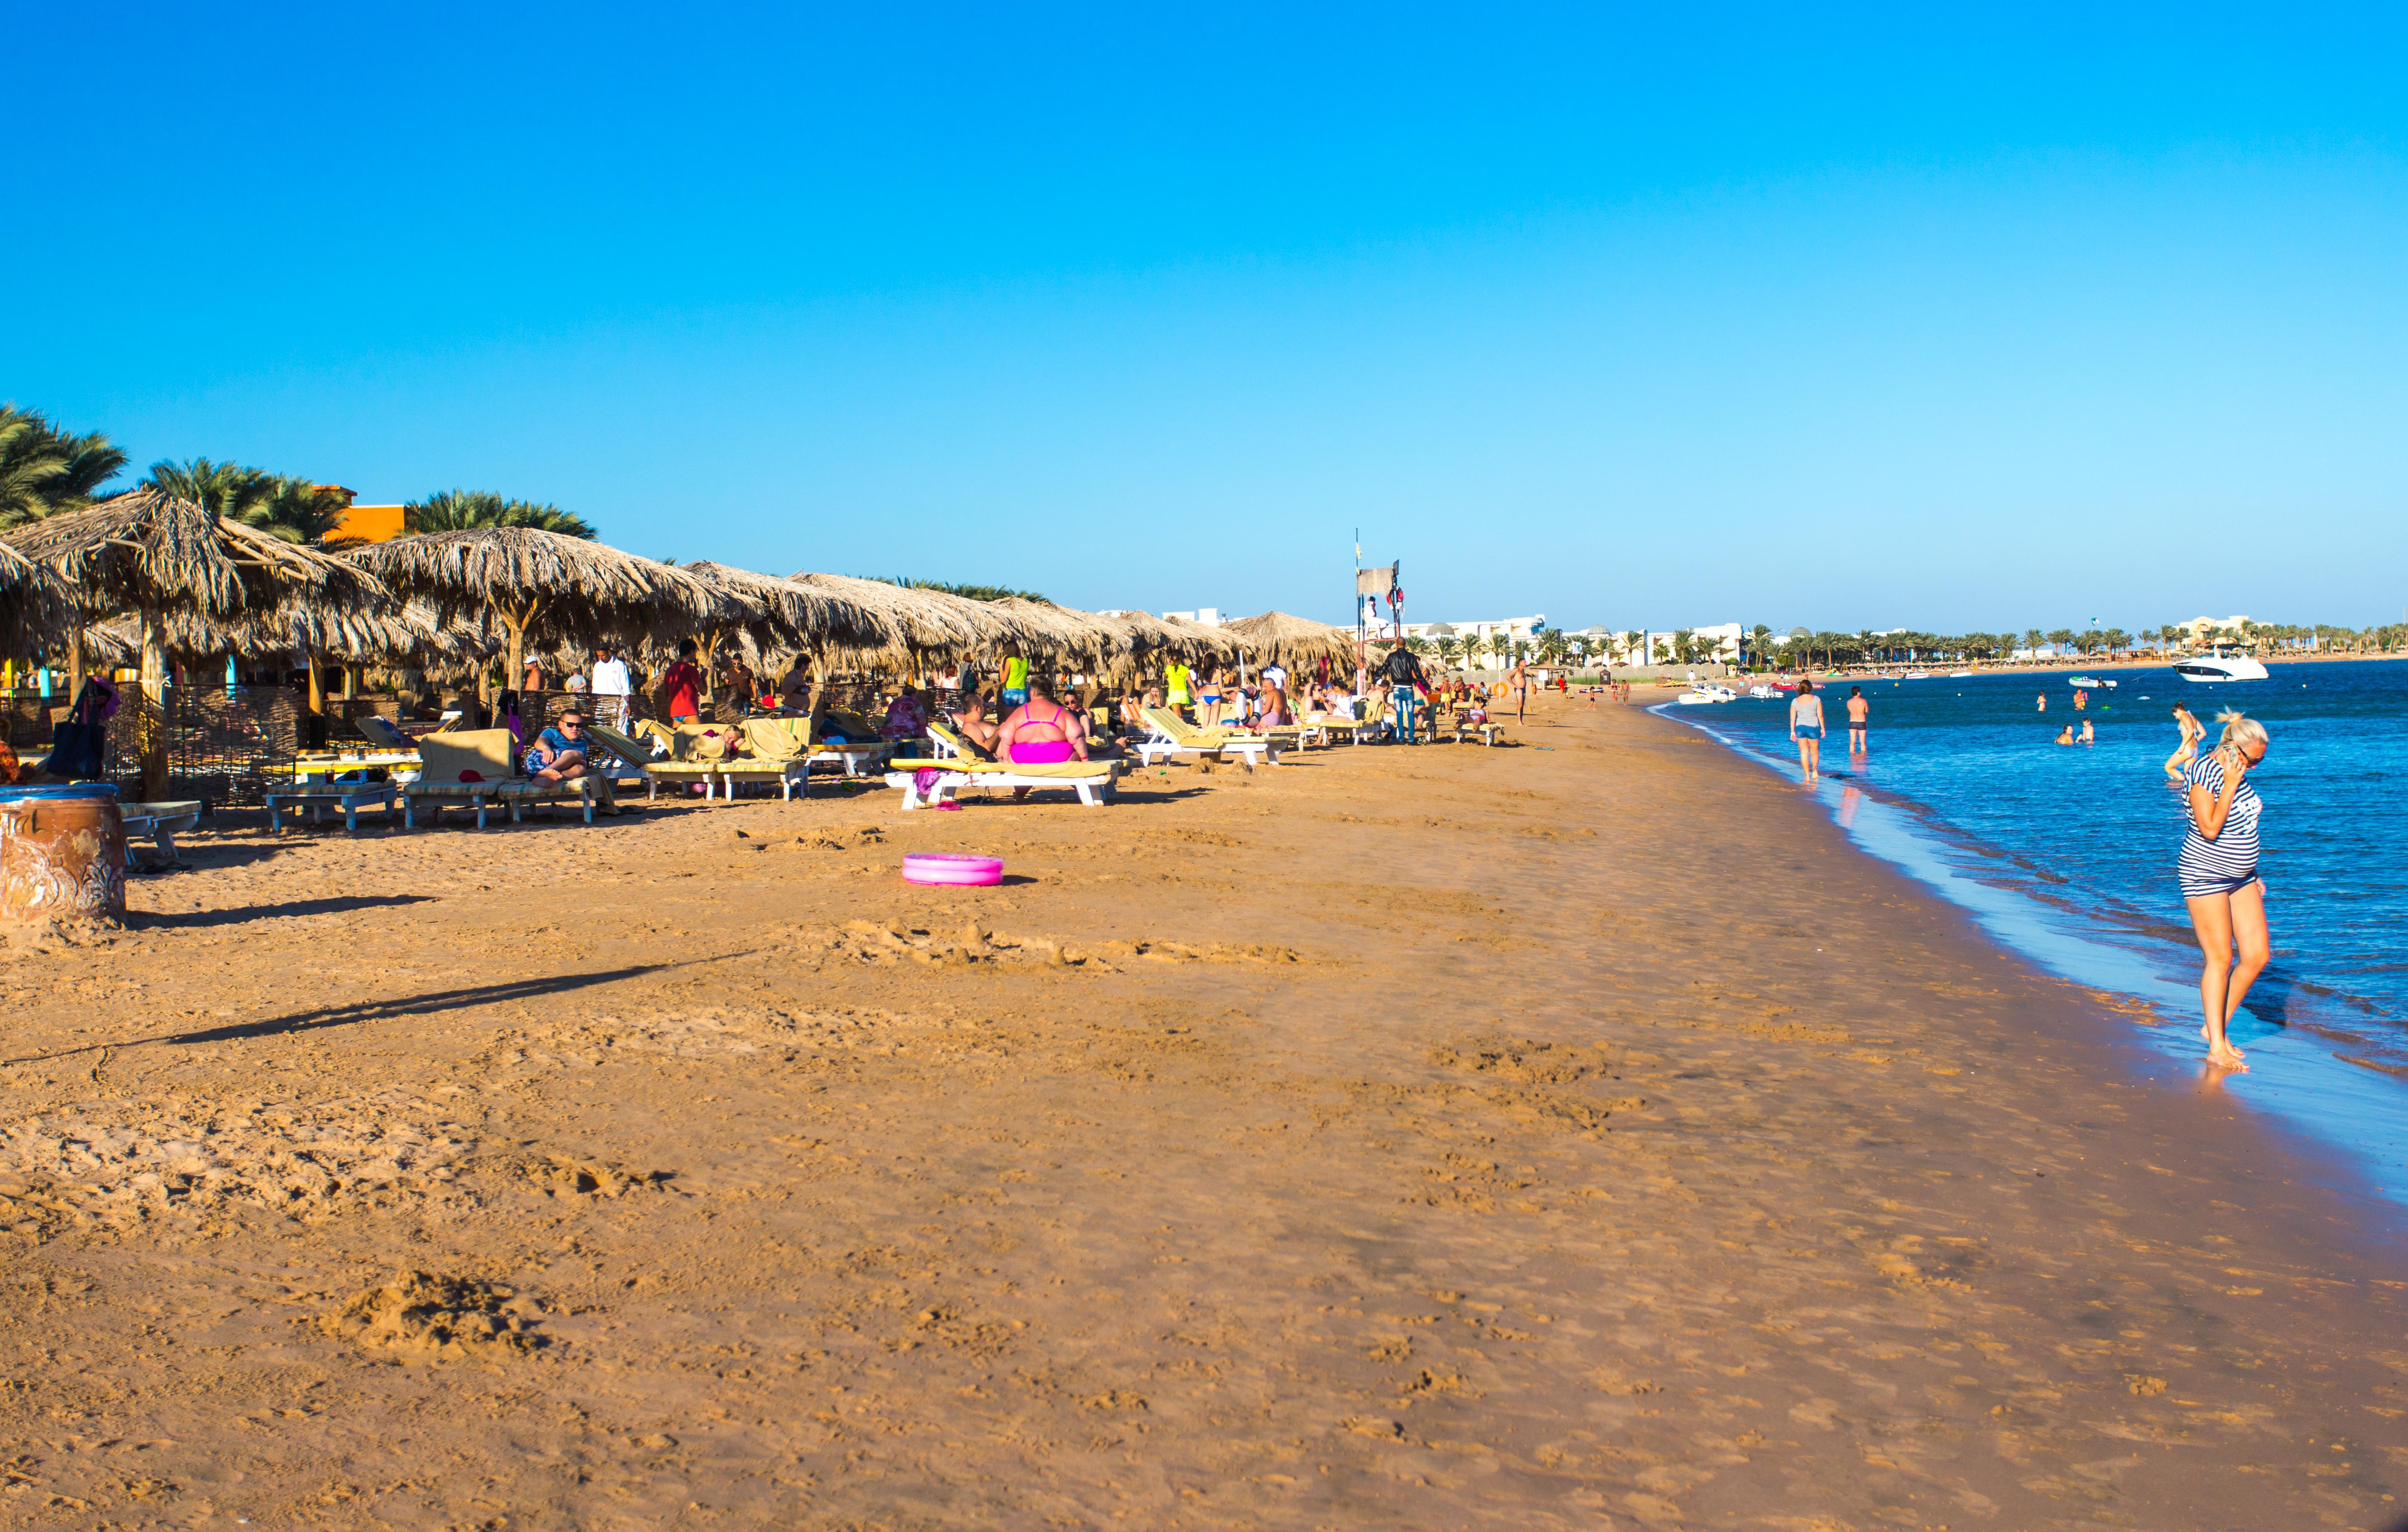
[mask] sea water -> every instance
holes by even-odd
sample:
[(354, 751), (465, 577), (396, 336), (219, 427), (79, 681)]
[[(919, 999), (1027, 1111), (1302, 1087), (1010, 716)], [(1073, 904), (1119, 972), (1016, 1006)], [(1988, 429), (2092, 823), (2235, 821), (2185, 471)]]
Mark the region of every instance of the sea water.
[[(2264, 681), (2192, 684), (2165, 669), (2112, 669), (2114, 689), (2092, 689), (2082, 711), (2065, 673), (1818, 683), (1828, 723), (1817, 797), (1857, 841), (1958, 902), (1994, 937), (2065, 980), (2131, 998), (2142, 1041), (2172, 1059), (2199, 1060), (2199, 952), (2173, 872), (2185, 820), (2160, 765), (2180, 741), (2171, 709), (2186, 706), (2216, 734), (2215, 710), (2237, 708), (2268, 726), (2272, 748), (2250, 778), (2264, 802), (2260, 845), (2273, 956), (2231, 1028), (2253, 1067), (2245, 1074), (2201, 1073), (2202, 1081), (2339, 1151), (2385, 1196), (2408, 1204), (2408, 663), (2371, 661), (2272, 665)], [(1771, 698), (1659, 709), (1797, 780), (1801, 774), (1785, 729), (1790, 693)], [(1867, 752), (1848, 751), (1845, 699), (1860, 684), (1871, 709)], [(2094, 745), (2057, 745), (2059, 730), (2089, 721)]]

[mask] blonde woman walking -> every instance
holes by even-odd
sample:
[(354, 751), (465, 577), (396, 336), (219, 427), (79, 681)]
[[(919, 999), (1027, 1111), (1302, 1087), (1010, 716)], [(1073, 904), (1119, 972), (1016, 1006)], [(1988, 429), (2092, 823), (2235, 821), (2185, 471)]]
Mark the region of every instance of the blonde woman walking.
[[(2187, 828), (2178, 859), (2177, 875), (2204, 958), (2200, 985), (2203, 1018), (2202, 1034), (2211, 1065), (2245, 1070), (2244, 1055), (2229, 1041), (2229, 1024), (2270, 957), (2270, 937), (2258, 866), (2261, 800), (2245, 778), (2264, 759), (2271, 741), (2263, 724), (2229, 709), (2216, 715), (2223, 727), (2216, 750), (2179, 768)], [(2197, 722), (2177, 709), (2178, 721), (2185, 723), (2186, 746), (2165, 764), (2171, 776), (2186, 753), (2197, 753), (2190, 731)]]

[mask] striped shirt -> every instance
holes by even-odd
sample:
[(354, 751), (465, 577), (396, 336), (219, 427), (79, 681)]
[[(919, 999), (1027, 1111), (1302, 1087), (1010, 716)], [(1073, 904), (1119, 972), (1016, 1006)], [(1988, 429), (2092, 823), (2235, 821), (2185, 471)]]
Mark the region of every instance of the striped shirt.
[(2212, 841), (2201, 835), (2188, 808), (2190, 790), (2203, 787), (2212, 798), (2223, 790), (2224, 764), (2213, 753), (2203, 755), (2188, 767), (2182, 791), (2187, 830), (2179, 854), (2177, 873), (2186, 898), (2230, 891), (2257, 876), (2259, 852), (2258, 824), (2262, 802), (2245, 777), (2235, 794), (2219, 834)]

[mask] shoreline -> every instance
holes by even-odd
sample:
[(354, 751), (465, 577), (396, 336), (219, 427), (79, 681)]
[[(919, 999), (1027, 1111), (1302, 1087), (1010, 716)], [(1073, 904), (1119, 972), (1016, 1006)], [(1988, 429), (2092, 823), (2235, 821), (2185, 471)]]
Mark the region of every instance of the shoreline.
[[(2093, 902), (2055, 896), (2046, 885), (2018, 879), (2004, 868), (2028, 869), (2024, 853), (1992, 844), (1928, 805), (1885, 782), (1860, 780), (1844, 772), (1825, 780), (1841, 791), (1822, 806), (1859, 851), (1907, 876), (1967, 915), (1983, 940), (2046, 975), (2112, 998), (2110, 1007), (2143, 1030), (2123, 1035), (2146, 1056), (2150, 1074), (2198, 1072), (2201, 1060), (2186, 1042), (2197, 1027), (2196, 957), (2187, 930), (2162, 926), (2134, 905), (2117, 921)], [(2407, 1107), (2408, 1063), (2395, 1037), (2351, 1030), (2330, 1011), (2286, 1015), (2279, 1028), (2262, 1031), (2249, 1040), (2259, 1068), (2227, 1084), (2277, 1135), (2341, 1166), (2343, 1182), (2390, 1203), (2395, 1224), (2408, 1217), (2408, 1174), (2395, 1125)], [(1656, 714), (1701, 732), (1739, 758), (1798, 788), (1792, 764), (1700, 719), (1674, 712)], [(2380, 1016), (2371, 1001), (2347, 992), (2302, 982), (2298, 985), (2339, 1008)]]
[[(150, 1441), (144, 1468), (197, 1509), (346, 1526), (501, 1514), (536, 1523), (705, 1512), (739, 1526), (882, 1516), (934, 1525), (1454, 1526), (1484, 1515), (1532, 1527), (1748, 1523), (1773, 1514), (1851, 1525), (2385, 1525), (2397, 1519), (2407, 1299), (2398, 1232), (2229, 1101), (2134, 1077), (2114, 1012), (1994, 947), (1960, 910), (1865, 853), (1774, 779), (1670, 720), (1571, 702), (1511, 731), (1519, 747), (1312, 752), (1277, 769), (1135, 773), (1111, 809), (978, 802), (963, 814), (897, 814), (885, 794), (670, 808), (604, 825), (213, 838), (188, 851), (204, 872), (140, 884), (136, 929), (10, 971), (24, 1034), (7, 1071), (15, 1122), (79, 1123), (88, 1144), (192, 1142), (221, 1162), (179, 1205), (150, 1204), (117, 1167), (132, 1201), (60, 1190), (20, 1260), (46, 1284), (16, 1320), (21, 1342), (57, 1355), (0, 1404), (45, 1493), (131, 1510), (108, 1462), (39, 1444), (63, 1414), (85, 1436)], [(508, 1310), (525, 1343), (432, 1340), (378, 1298), (413, 1270), (438, 1309)], [(894, 864), (919, 848), (1003, 854), (1014, 882), (981, 892), (902, 886)], [(304, 1138), (345, 1183), (292, 1214), (255, 1202)]]

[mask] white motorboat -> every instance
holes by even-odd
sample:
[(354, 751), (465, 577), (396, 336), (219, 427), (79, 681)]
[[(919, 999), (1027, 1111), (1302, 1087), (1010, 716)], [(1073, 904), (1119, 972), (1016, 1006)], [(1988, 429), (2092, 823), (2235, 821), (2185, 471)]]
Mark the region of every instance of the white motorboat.
[(2263, 665), (2233, 646), (2217, 644), (2207, 654), (2188, 656), (2171, 666), (2176, 674), (2192, 682), (2217, 682), (2268, 679), (2269, 672)]
[(1898, 679), (1904, 680), (1916, 680), (1931, 679), (1931, 673), (1928, 671), (1917, 670), (1907, 672)]
[(1947, 673), (1947, 679), (1971, 679), (1974, 673), (1969, 670), (1959, 670)]
[(1774, 699), (1780, 695), (1771, 685), (1762, 683), (1750, 686), (1747, 696), (1753, 699)]
[(1675, 698), (1680, 705), (1704, 705), (1736, 700), (1737, 694), (1728, 688), (1718, 684), (1698, 682)]
[(2118, 683), (2113, 679), (2102, 680), (2085, 675), (2078, 675), (2069, 679), (2069, 685), (2078, 689), (2114, 689)]

